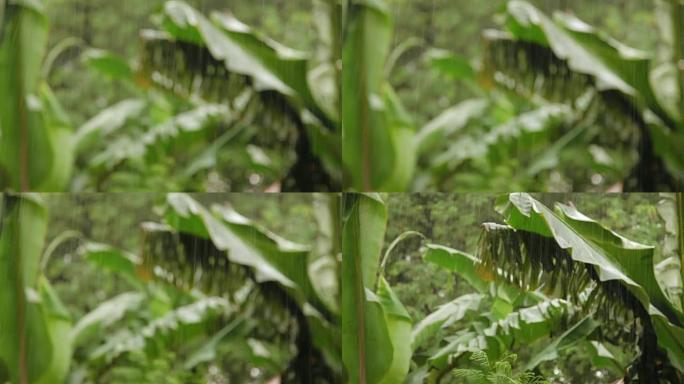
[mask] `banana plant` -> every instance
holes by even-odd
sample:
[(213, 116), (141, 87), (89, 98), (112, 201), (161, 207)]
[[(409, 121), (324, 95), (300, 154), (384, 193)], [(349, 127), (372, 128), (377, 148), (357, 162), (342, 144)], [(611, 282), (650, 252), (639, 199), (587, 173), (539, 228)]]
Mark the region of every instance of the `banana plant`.
[[(673, 21), (665, 39), (669, 44), (671, 61), (650, 70), (657, 62), (647, 53), (625, 46), (571, 15), (558, 12), (552, 19), (525, 1), (511, 1), (505, 6), (505, 31), (488, 30), (483, 33), (483, 60), (473, 64), (447, 52), (430, 49), (422, 56), (428, 64), (451, 80), (462, 81), (480, 96), (448, 109), (418, 129), (391, 88), (389, 74), (409, 43), (399, 45), (390, 53), (393, 25), (386, 1), (350, 0), (346, 14), (343, 47), (343, 162), (345, 166), (345, 187), (360, 191), (390, 191), (436, 189), (511, 190), (511, 181), (515, 189), (589, 189), (601, 184), (626, 190), (677, 190), (682, 184), (682, 138), (681, 91), (671, 92), (671, 87), (681, 84), (681, 38), (681, 6), (674, 0), (669, 8)], [(556, 168), (573, 179), (562, 183), (543, 180), (546, 173)], [(601, 172), (599, 180), (593, 171)]]
[[(527, 292), (507, 281), (495, 281), (493, 272), (482, 270), (480, 261), (477, 257), (461, 251), (435, 244), (427, 244), (424, 248), (423, 259), (457, 275), (466, 281), (478, 292), (466, 294), (444, 304), (417, 323), (412, 330), (413, 360), (417, 367), (409, 376), (408, 382), (422, 382), (437, 383), (446, 378), (450, 371), (467, 363), (468, 356), (483, 352), (493, 359), (504, 358), (514, 347), (523, 345), (533, 351), (532, 355), (522, 367), (524, 371), (534, 370), (543, 362), (556, 358), (561, 351), (572, 348), (590, 354), (598, 348), (606, 350), (606, 343), (597, 341), (593, 345), (589, 338), (596, 333), (599, 324), (582, 313), (579, 306), (567, 300), (550, 297), (541, 292)], [(602, 360), (595, 356), (591, 360), (598, 366), (605, 366), (617, 375), (624, 375), (622, 359), (607, 352)], [(537, 347), (541, 341), (548, 341), (548, 346)]]
[(0, 304), (4, 308), (0, 315), (0, 381), (15, 384), (54, 383), (64, 382), (70, 366), (72, 343), (70, 332), (72, 325), (70, 315), (60, 301), (43, 272), (45, 261), (41, 259), (47, 227), (47, 213), (38, 195), (0, 195), (0, 288)]
[(527, 194), (512, 194), (501, 200), (497, 208), (505, 219), (506, 225), (484, 224), (478, 252), (482, 268), (491, 272), (500, 279), (526, 290), (540, 289), (576, 303), (613, 327), (638, 320), (640, 324), (635, 343), (640, 353), (628, 368), (627, 377), (675, 383), (681, 381), (684, 360), (683, 349), (684, 342), (683, 313), (664, 292), (654, 276), (653, 247), (639, 244), (607, 229), (578, 211), (572, 206), (557, 203), (556, 210), (551, 210)]
[(345, 169), (345, 187), (359, 191), (400, 191), (406, 189), (411, 179), (415, 160), (415, 152), (413, 140), (413, 125), (411, 121), (385, 77), (385, 66), (389, 52), (393, 28), (388, 6), (384, 1), (350, 0), (346, 8), (343, 36), (342, 59), (344, 70), (342, 76), (342, 137), (343, 149), (342, 158)]
[[(598, 141), (604, 141), (606, 146), (619, 146), (621, 141), (632, 148), (642, 148), (632, 172), (625, 180), (625, 190), (647, 190), (678, 189), (682, 184), (681, 156), (676, 148), (681, 146), (684, 127), (681, 105), (681, 90), (672, 95), (664, 94), (666, 81), (680, 87), (681, 71), (678, 62), (681, 58), (681, 42), (670, 45), (675, 64), (670, 76), (660, 76), (663, 72), (661, 67), (651, 70), (656, 62), (649, 53), (636, 50), (614, 40), (572, 15), (558, 12), (551, 18), (527, 2), (518, 0), (507, 3), (505, 18), (506, 31), (489, 31), (484, 34), (485, 52), (483, 77), (488, 81), (524, 97), (539, 97), (546, 100), (565, 103), (585, 116), (590, 116), (592, 108), (601, 112), (589, 121), (605, 130), (595, 136)], [(681, 23), (672, 23), (668, 41), (676, 41), (681, 34)], [(681, 6), (672, 1), (670, 12), (674, 18), (681, 17)], [(607, 141), (606, 132), (612, 132), (613, 142)]]
[[(339, 382), (341, 374), (340, 354), (338, 262), (340, 252), (336, 219), (340, 201), (334, 196), (317, 195), (317, 216), (320, 220), (321, 236), (315, 248), (289, 241), (252, 222), (231, 209), (216, 205), (210, 211), (186, 194), (169, 194), (167, 198), (167, 209), (162, 223), (142, 223), (143, 241), (140, 256), (134, 256), (108, 246), (89, 244), (83, 248), (85, 257), (103, 267), (129, 277), (134, 281), (156, 281), (190, 294), (198, 290), (209, 296), (189, 306), (201, 305), (202, 311), (196, 316), (184, 316), (191, 308), (180, 308), (154, 321), (138, 332), (114, 338), (87, 355), (92, 364), (112, 365), (111, 361), (125, 361), (133, 354), (142, 351), (148, 356), (158, 355), (176, 333), (185, 337), (198, 336), (195, 317), (215, 325), (224, 320), (222, 330), (209, 337), (203, 333), (206, 340), (195, 352), (185, 358), (185, 367), (191, 368), (210, 360), (221, 345), (231, 345), (248, 353), (243, 358), (278, 374), (283, 382)], [(139, 297), (129, 295), (111, 300), (127, 304), (116, 309), (112, 303), (105, 303), (76, 325), (75, 339), (86, 338), (111, 317), (119, 319), (126, 310), (140, 305)], [(292, 340), (297, 352), (285, 348)], [(279, 349), (268, 357), (263, 350)], [(246, 322), (246, 318), (259, 321)]]
[(402, 382), (441, 383), (455, 368), (467, 370), (469, 355), (485, 352), (490, 359), (502, 359), (515, 348), (524, 347), (533, 352), (523, 362), (522, 371), (529, 371), (569, 350), (581, 353), (595, 366), (632, 380), (647, 377), (665, 383), (680, 382), (682, 374), (682, 316), (678, 296), (663, 292), (654, 272), (653, 247), (636, 243), (609, 230), (578, 212), (574, 207), (561, 204), (553, 211), (526, 194), (512, 194), (500, 200), (496, 210), (505, 217), (506, 224), (484, 223), (476, 255), (435, 244), (424, 244), (423, 259), (457, 275), (469, 283), (475, 291), (452, 299), (415, 324), (383, 276), (383, 267), (397, 242), (409, 235), (402, 235), (390, 245), (380, 261), (388, 210), (378, 195), (345, 195), (343, 223), (343, 282), (342, 301), (343, 357), (348, 381), (353, 383)]
[[(349, 383), (439, 382), (468, 355), (484, 350), (493, 358), (501, 357), (516, 339), (532, 342), (551, 335), (569, 324), (573, 324), (579, 329), (568, 336), (562, 336), (555, 340), (557, 347), (544, 352), (526, 369), (532, 369), (540, 363), (549, 359), (559, 350), (583, 341), (597, 326), (589, 319), (581, 319), (574, 305), (564, 300), (546, 298), (542, 294), (528, 295), (511, 284), (497, 285), (477, 274), (478, 261), (474, 256), (442, 246), (430, 244), (426, 246), (425, 260), (461, 275), (479, 292), (461, 296), (445, 304), (415, 324), (383, 275), (383, 268), (396, 243), (408, 237), (408, 233), (397, 238), (380, 259), (387, 220), (387, 210), (381, 198), (375, 195), (347, 194), (344, 199), (343, 219), (342, 320), (342, 355)], [(456, 334), (448, 334), (457, 325), (461, 326)], [(446, 342), (430, 345), (443, 337)]]
[[(103, 111), (82, 126), (74, 136), (67, 117), (47, 85), (46, 78), (55, 56), (51, 54), (43, 66), (48, 33), (43, 1), (3, 0), (0, 60), (2, 71), (0, 91), (5, 92), (0, 124), (0, 189), (58, 191), (66, 189), (157, 189), (166, 179), (165, 189), (196, 189), (200, 174), (210, 168), (227, 179), (226, 184), (234, 184), (233, 179), (248, 180), (252, 170), (285, 190), (339, 190), (341, 171), (338, 106), (340, 76), (339, 49), (341, 3), (336, 0), (313, 0), (314, 10), (325, 18), (320, 27), (321, 42), (314, 53), (299, 52), (284, 46), (251, 29), (230, 15), (216, 12), (208, 18), (182, 1), (166, 1), (159, 19), (158, 30), (141, 31), (142, 49), (137, 67), (104, 51), (89, 48), (83, 55), (86, 62), (109, 77), (124, 83), (134, 96)], [(179, 177), (170, 177), (168, 168), (177, 169), (179, 165), (184, 168)], [(80, 172), (72, 179), (71, 172), (75, 159)]]
[(336, 53), (341, 5), (337, 0), (314, 1), (317, 10), (326, 14), (328, 22), (322, 24), (322, 43), (315, 61), (309, 53), (299, 52), (281, 45), (256, 32), (229, 14), (216, 12), (207, 17), (182, 1), (170, 1), (166, 3), (160, 16), (159, 30), (140, 32), (143, 45), (140, 70), (136, 75), (139, 83), (144, 86), (154, 85), (184, 99), (196, 99), (228, 106), (236, 125), (258, 127), (253, 140), (258, 143), (261, 137), (274, 135), (297, 152), (297, 160), (285, 178), (283, 189), (315, 190), (332, 189), (339, 184), (341, 175), (337, 85), (339, 81), (339, 59)]
[(69, 180), (73, 161), (73, 150), (72, 129), (68, 118), (46, 82), (43, 65), (47, 47), (48, 27), (44, 1), (9, 0), (0, 2), (0, 97), (3, 101), (0, 106), (0, 189), (19, 191), (49, 191), (62, 190)]

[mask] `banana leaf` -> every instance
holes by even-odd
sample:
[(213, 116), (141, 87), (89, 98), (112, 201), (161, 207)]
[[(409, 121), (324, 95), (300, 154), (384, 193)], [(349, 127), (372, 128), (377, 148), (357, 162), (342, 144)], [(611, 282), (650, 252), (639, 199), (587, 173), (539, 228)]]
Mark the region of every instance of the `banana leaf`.
[(574, 16), (568, 14), (556, 13), (553, 20), (525, 1), (515, 1), (507, 3), (507, 28), (517, 38), (551, 48), (555, 56), (566, 61), (571, 71), (593, 77), (595, 86), (600, 90), (617, 90), (631, 98), (639, 105), (648, 107), (669, 126), (674, 130), (681, 124), (666, 112), (657, 99), (650, 85), (650, 55), (622, 44), (602, 34)]
[(411, 330), (411, 319), (406, 310), (383, 277), (377, 275), (387, 218), (387, 211), (383, 201), (376, 195), (363, 195), (351, 194), (344, 196), (343, 204), (342, 259), (342, 285), (348, 288), (342, 289), (342, 356), (349, 383), (390, 383), (403, 382), (407, 374), (412, 353), (410, 344)]
[[(658, 345), (667, 352), (675, 366), (681, 370), (684, 359), (684, 330), (682, 326), (683, 314), (668, 299), (655, 279), (652, 247), (636, 243), (609, 230), (577, 211), (574, 207), (558, 204), (554, 212), (527, 194), (511, 194), (499, 204), (498, 210), (505, 218), (507, 223), (518, 233), (517, 237), (524, 237), (526, 232), (540, 236), (530, 244), (538, 244), (534, 249), (527, 246), (527, 257), (522, 259), (509, 252), (506, 257), (510, 263), (510, 279), (526, 285), (533, 269), (538, 274), (553, 275), (545, 265), (552, 261), (554, 270), (565, 270), (569, 267), (578, 273), (568, 275), (573, 282), (556, 281), (556, 285), (561, 287), (560, 293), (573, 297), (568, 291), (585, 284), (581, 280), (594, 281), (601, 294), (613, 299), (605, 302), (606, 306), (631, 308), (638, 311), (639, 307), (648, 314), (656, 332)], [(485, 264), (503, 256), (490, 239), (482, 242), (481, 255)], [(533, 254), (541, 251), (546, 254), (540, 258)], [(548, 241), (554, 241), (546, 246), (538, 247)], [(546, 280), (552, 285), (552, 280)]]
[(68, 313), (46, 279), (42, 275), (39, 264), (47, 228), (47, 213), (41, 201), (35, 195), (6, 195), (0, 199), (0, 304), (4, 309), (0, 314), (0, 380), (15, 383), (47, 383), (62, 382), (68, 372), (71, 359), (71, 340), (70, 336), (71, 322)]
[(342, 81), (342, 94), (343, 148), (342, 157), (345, 168), (345, 184), (356, 190), (365, 191), (399, 191), (405, 189), (412, 175), (415, 158), (415, 153), (412, 126), (392, 89), (385, 81), (385, 61), (388, 54), (391, 40), (392, 22), (387, 6), (383, 0), (355, 0), (350, 3), (347, 10), (342, 55), (343, 66)]
[(559, 299), (548, 299), (532, 306), (521, 308), (509, 314), (506, 318), (489, 323), (479, 324), (475, 322), (468, 327), (444, 339), (448, 342), (429, 357), (430, 364), (436, 367), (444, 366), (448, 357), (468, 352), (485, 351), (492, 356), (498, 356), (510, 347), (514, 341), (528, 344), (546, 337), (550, 337), (557, 331), (566, 327), (568, 322), (572, 320), (576, 308), (569, 302)]
[(71, 127), (56, 99), (42, 77), (41, 68), (46, 49), (48, 36), (48, 22), (43, 1), (14, 1), (6, 5), (0, 24), (3, 32), (0, 38), (0, 128), (0, 189), (9, 189), (27, 191), (60, 191), (65, 187), (69, 178), (73, 161)]
[(377, 300), (369, 301), (367, 287), (374, 287), (386, 225), (387, 213), (384, 203), (377, 196), (355, 195), (344, 195), (343, 200), (342, 263), (342, 285), (347, 288), (342, 290), (342, 357), (349, 383), (361, 384), (379, 382), (391, 365), (393, 356), (390, 335), (386, 325), (381, 305)]
[[(144, 64), (147, 70), (164, 71), (165, 61), (175, 60), (174, 71), (187, 80), (185, 87), (190, 88), (196, 74), (200, 74), (201, 83), (215, 87), (221, 78), (227, 80), (228, 92), (232, 92), (231, 98), (237, 96), (243, 87), (250, 87), (258, 92), (265, 91), (274, 91), (305, 107), (327, 127), (332, 130), (336, 130), (336, 124), (314, 98), (308, 83), (308, 55), (283, 46), (260, 35), (230, 15), (215, 12), (210, 20), (183, 1), (170, 1), (165, 4), (160, 24), (169, 35), (149, 33), (142, 35), (146, 46)], [(160, 51), (156, 48), (160, 44), (164, 45), (164, 49)], [(196, 60), (202, 57), (209, 60)]]

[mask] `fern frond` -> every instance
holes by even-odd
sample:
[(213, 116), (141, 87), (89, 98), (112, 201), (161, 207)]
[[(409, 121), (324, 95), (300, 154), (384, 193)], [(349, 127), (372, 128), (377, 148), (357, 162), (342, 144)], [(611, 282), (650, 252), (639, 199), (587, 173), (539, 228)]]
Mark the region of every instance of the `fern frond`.
[(470, 382), (478, 384), (481, 383), (487, 383), (487, 377), (485, 373), (479, 370), (475, 369), (456, 369), (452, 371), (454, 377), (463, 379), (467, 382)]
[(490, 362), (487, 353), (483, 351), (476, 351), (471, 354), (470, 359), (473, 363), (477, 364), (480, 368), (485, 369), (490, 369)]

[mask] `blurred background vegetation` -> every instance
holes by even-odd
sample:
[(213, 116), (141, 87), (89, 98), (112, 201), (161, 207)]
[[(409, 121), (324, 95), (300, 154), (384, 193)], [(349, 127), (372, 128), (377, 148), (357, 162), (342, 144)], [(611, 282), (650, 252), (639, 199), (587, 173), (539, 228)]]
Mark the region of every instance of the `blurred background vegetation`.
[[(53, 0), (44, 2), (49, 28), (47, 51), (31, 60), (45, 63), (39, 83), (47, 128), (62, 135), (34, 145), (52, 154), (28, 167), (18, 145), (22, 135), (8, 136), (4, 172), (12, 176), (1, 188), (84, 191), (333, 191), (342, 189), (396, 191), (658, 191), (679, 189), (682, 183), (682, 65), (677, 16), (684, 12), (681, 2), (665, 0), (605, 1), (545, 1), (381, 0), (375, 10), (364, 2), (333, 0), (232, 0), (153, 1)], [(386, 106), (380, 119), (363, 119), (374, 108), (360, 92), (361, 78), (372, 72), (370, 93), (381, 95)], [(183, 33), (192, 17), (211, 23), (201, 24), (232, 42), (221, 46), (201, 32), (199, 38)], [(357, 15), (377, 13), (376, 36), (354, 35)], [(21, 125), (9, 118), (7, 126)], [(343, 119), (348, 133), (341, 135)]]
[[(133, 0), (108, 1), (104, 0), (52, 0), (47, 3), (51, 29), (49, 45), (54, 46), (65, 38), (76, 37), (89, 46), (107, 50), (128, 59), (136, 58), (140, 51), (139, 33), (141, 29), (154, 27), (150, 16), (161, 11), (166, 0), (137, 1)], [(310, 0), (260, 0), (256, 1), (190, 0), (188, 4), (206, 14), (212, 11), (230, 11), (241, 21), (263, 32), (275, 40), (289, 47), (306, 51), (313, 50), (316, 39), (314, 20)], [(101, 110), (119, 100), (126, 94), (120, 83), (111, 80), (88, 68), (80, 59), (78, 50), (74, 50), (62, 56), (58, 67), (54, 71), (50, 82), (67, 110), (74, 116), (77, 125), (82, 124)]]
[[(441, 111), (463, 100), (478, 96), (471, 88), (454, 83), (449, 87), (436, 86), (446, 79), (419, 57), (430, 47), (447, 50), (474, 62), (481, 58), (483, 53), (481, 36), (484, 29), (497, 27), (497, 14), (504, 10), (507, 0), (476, 1), (458, 0), (391, 0), (391, 9), (395, 22), (395, 32), (393, 42), (394, 47), (409, 39), (418, 39), (420, 45), (404, 56), (391, 80), (406, 106), (416, 117), (419, 127)], [(658, 28), (655, 16), (653, 0), (611, 0), (603, 1), (581, 0), (532, 0), (531, 3), (549, 15), (556, 11), (567, 11), (575, 14), (584, 21), (606, 32), (617, 40), (639, 49), (651, 51), (658, 45)]]
[[(372, 32), (350, 28), (345, 40), (345, 85), (343, 101), (347, 131), (343, 138), (343, 159), (350, 170), (350, 187), (357, 190), (475, 192), (522, 190), (544, 192), (652, 192), (680, 190), (683, 182), (682, 159), (682, 104), (684, 61), (680, 53), (682, 2), (657, 0), (617, 1), (583, 1), (507, 0), (480, 2), (437, 0), (388, 0), (375, 7), (352, 2), (348, 26), (373, 16), (376, 29)], [(372, 96), (356, 101), (363, 92), (363, 81), (369, 81)], [(384, 102), (385, 109), (376, 108), (371, 101), (376, 93)], [(378, 55), (363, 55), (365, 49)]]
[[(87, 243), (103, 243), (134, 255), (142, 255), (142, 222), (158, 220), (165, 203), (165, 194), (127, 194), (56, 194), (44, 195), (49, 215), (47, 245), (56, 239), (45, 274), (73, 320), (82, 319), (104, 303), (128, 296), (145, 294), (143, 305), (134, 310), (122, 302), (118, 311), (111, 312), (112, 321), (103, 323), (100, 334), (92, 336), (75, 350), (67, 383), (215, 383), (264, 383), (278, 377), (293, 351), (295, 326), (286, 322), (279, 323), (289, 334), (281, 344), (272, 336), (264, 340), (273, 345), (248, 342), (259, 351), (251, 356), (247, 344), (232, 344), (235, 340), (229, 337), (215, 345), (218, 355), (191, 369), (183, 366), (197, 345), (196, 332), (189, 326), (168, 324), (170, 336), (153, 336), (161, 349), (144, 349), (123, 354), (113, 360), (98, 352), (98, 348), (113, 353), (119, 348), (127, 348), (124, 342), (132, 335), (139, 334), (143, 327), (181, 307), (201, 302), (203, 296), (162, 282), (149, 282), (142, 284), (142, 280), (131, 280), (126, 274), (91, 261), (82, 247)], [(315, 218), (311, 195), (297, 194), (194, 194), (193, 198), (204, 205), (218, 204), (231, 207), (244, 216), (292, 241), (314, 245), (319, 239), (320, 231)], [(218, 319), (193, 326), (211, 335), (234, 319), (235, 314), (225, 314)], [(247, 327), (254, 327), (257, 335), (272, 332), (272, 324), (261, 323), (262, 313), (256, 312), (247, 322)], [(263, 310), (278, 318), (278, 306), (287, 304), (270, 302), (261, 304)], [(204, 318), (206, 314), (188, 309), (185, 316)], [(63, 234), (74, 234), (70, 239)]]
[[(418, 39), (421, 47), (402, 57), (402, 65), (392, 80), (409, 110), (417, 115), (422, 123), (456, 102), (476, 95), (463, 86), (434, 87), (442, 79), (423, 62), (416, 60), (427, 47), (449, 50), (469, 59), (477, 59), (481, 56), (480, 37), (483, 29), (497, 26), (494, 15), (503, 10), (506, 0), (477, 1), (459, 0), (390, 0), (390, 6), (396, 27), (393, 39), (394, 47), (409, 39)], [(140, 29), (152, 26), (150, 15), (160, 11), (165, 0), (134, 1), (124, 0), (114, 2), (103, 0), (53, 0), (48, 3), (49, 16), (52, 23), (50, 47), (67, 37), (78, 37), (88, 45), (108, 50), (127, 58), (134, 57), (140, 48), (137, 42)], [(275, 40), (295, 49), (310, 51), (314, 48), (316, 15), (311, 13), (311, 0), (190, 0), (186, 2), (206, 14), (213, 10), (223, 11), (228, 10), (245, 23), (264, 32)], [(653, 50), (659, 39), (652, 0), (611, 0), (598, 2), (590, 0), (535, 0), (530, 2), (548, 13), (558, 10), (573, 12), (583, 20), (604, 30), (620, 41), (639, 49)], [(116, 84), (86, 69), (74, 53), (63, 57), (63, 65), (55, 69), (51, 83), (67, 108), (81, 123), (122, 96)], [(422, 102), (428, 97), (431, 103)]]

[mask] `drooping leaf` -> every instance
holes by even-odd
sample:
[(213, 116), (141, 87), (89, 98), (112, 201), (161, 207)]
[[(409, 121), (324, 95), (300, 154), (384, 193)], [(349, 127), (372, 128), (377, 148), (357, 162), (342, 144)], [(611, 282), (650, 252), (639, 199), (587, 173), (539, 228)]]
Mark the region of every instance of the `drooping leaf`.
[(74, 346), (77, 346), (85, 341), (90, 337), (101, 332), (124, 317), (127, 312), (135, 310), (139, 308), (143, 302), (144, 298), (144, 294), (137, 292), (130, 292), (121, 294), (102, 303), (94, 309), (82, 317), (76, 324), (71, 332), (71, 336), (73, 340)]
[(559, 358), (559, 352), (570, 348), (587, 339), (587, 337), (600, 325), (589, 316), (585, 317), (561, 335), (553, 339), (543, 350), (532, 356), (525, 368), (527, 370), (531, 370), (535, 368), (540, 364), (545, 361), (553, 360)]
[[(177, 91), (183, 89), (191, 94), (195, 88), (213, 89), (211, 93), (222, 92), (222, 99), (232, 100), (248, 87), (258, 92), (275, 91), (286, 104), (288, 98), (305, 107), (327, 127), (334, 130), (336, 124), (315, 100), (308, 84), (308, 55), (288, 48), (261, 36), (230, 15), (214, 12), (210, 20), (183, 1), (169, 1), (165, 5), (161, 23), (168, 35), (147, 31), (143, 35), (145, 58), (143, 62), (143, 78), (162, 84), (165, 82)], [(166, 80), (155, 79), (151, 71), (166, 76)], [(175, 64), (169, 66), (171, 60)]]
[[(534, 278), (537, 273), (548, 277), (551, 271), (560, 268), (576, 271), (563, 276), (558, 275), (556, 285), (565, 296), (578, 297), (567, 289), (572, 285), (583, 286), (590, 280), (598, 284), (594, 290), (598, 293), (603, 307), (630, 315), (631, 311), (642, 311), (648, 314), (655, 329), (659, 345), (671, 356), (673, 362), (679, 369), (684, 355), (684, 330), (682, 326), (682, 313), (666, 297), (654, 276), (653, 248), (629, 240), (607, 229), (580, 213), (574, 207), (558, 204), (556, 213), (526, 194), (511, 194), (499, 207), (507, 222), (519, 235), (511, 236), (512, 232), (502, 229), (507, 234), (509, 240), (515, 238), (522, 239), (530, 234), (536, 235), (537, 241), (526, 246), (527, 252), (525, 258), (517, 258), (524, 255), (514, 251), (515, 247), (499, 248), (491, 247), (494, 243), (486, 240), (482, 243), (483, 257), (492, 261), (491, 256), (498, 255), (497, 260), (507, 259), (512, 268), (507, 268), (511, 281), (525, 281), (526, 276)], [(501, 249), (509, 256), (502, 258)]]
[[(380, 381), (381, 384), (390, 384), (404, 381), (408, 372), (411, 360), (412, 350), (411, 343), (406, 341), (411, 339), (412, 320), (405, 308), (394, 293), (384, 277), (380, 277), (377, 292), (377, 299), (382, 306), (391, 342), (393, 352), (391, 365)], [(368, 294), (369, 300), (374, 300), (374, 295)]]
[(649, 83), (649, 56), (645, 53), (626, 46), (602, 35), (593, 28), (572, 15), (560, 13), (555, 13), (555, 20), (551, 19), (530, 4), (524, 1), (513, 1), (508, 4), (508, 28), (518, 38), (552, 48), (555, 56), (566, 61), (572, 71), (588, 75), (593, 77), (599, 90), (615, 89), (646, 105), (665, 122), (673, 128), (676, 123), (659, 104)]
[(412, 331), (411, 337), (413, 350), (417, 349), (427, 340), (441, 329), (449, 326), (454, 323), (459, 321), (465, 317), (468, 312), (473, 312), (479, 310), (484, 297), (482, 294), (467, 294), (457, 298), (452, 301), (442, 305), (435, 311), (431, 313), (415, 325)]

